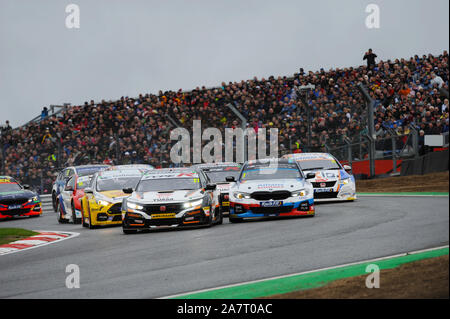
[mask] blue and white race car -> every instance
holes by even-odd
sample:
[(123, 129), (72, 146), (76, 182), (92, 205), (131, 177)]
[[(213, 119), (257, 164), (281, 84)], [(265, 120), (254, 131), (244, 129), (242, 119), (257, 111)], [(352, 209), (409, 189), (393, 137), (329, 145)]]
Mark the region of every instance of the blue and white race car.
[(326, 153), (298, 153), (296, 154), (292, 154), (284, 155), (283, 158), (292, 159), (296, 160), (302, 170), (305, 174), (314, 173), (315, 177), (310, 180), (314, 188), (314, 198), (316, 202), (335, 201), (353, 201), (357, 198), (356, 193), (356, 185), (354, 176), (351, 173), (351, 167), (347, 165), (342, 166), (336, 158), (330, 154)]
[(53, 185), (52, 190), (52, 202), (54, 211), (58, 213), (59, 207), (58, 199), (65, 186), (69, 179), (70, 179), (74, 176), (80, 177), (81, 176), (85, 176), (92, 175), (97, 172), (101, 170), (105, 169), (109, 167), (109, 165), (97, 164), (87, 165), (73, 166), (65, 168), (59, 173)]
[(229, 191), (230, 197), (230, 209), (229, 218), (230, 222), (239, 222), (245, 219), (268, 217), (311, 216), (315, 216), (315, 211), (312, 185), (305, 177), (298, 165), (294, 160), (282, 159), (262, 159), (247, 162), (244, 164), (239, 177)]

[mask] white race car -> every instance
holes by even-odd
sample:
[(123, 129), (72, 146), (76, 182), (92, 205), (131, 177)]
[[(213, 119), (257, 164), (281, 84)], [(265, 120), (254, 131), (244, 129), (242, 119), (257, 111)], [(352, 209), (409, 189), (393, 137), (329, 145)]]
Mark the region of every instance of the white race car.
[(174, 168), (170, 169), (156, 169), (148, 171), (144, 174), (135, 189), (124, 189), (125, 193), (132, 194), (123, 200), (122, 206), (123, 232), (128, 234), (147, 229), (168, 228), (184, 227), (206, 225), (221, 224), (223, 219), (219, 205), (218, 192), (215, 184), (207, 184), (208, 180), (202, 171), (189, 168)]
[(314, 216), (315, 212), (313, 194), (313, 187), (307, 180), (295, 161), (286, 159), (263, 159), (245, 162), (239, 177), (235, 184), (230, 189), (230, 211), (229, 218), (230, 222), (239, 222), (245, 219), (253, 218), (270, 217), (307, 216)]
[(356, 185), (354, 177), (351, 173), (351, 167), (347, 165), (342, 166), (336, 158), (330, 154), (326, 153), (299, 153), (293, 154), (284, 155), (283, 158), (291, 159), (295, 159), (305, 174), (314, 173), (315, 177), (310, 180), (314, 188), (314, 198), (316, 202), (335, 201), (352, 201), (356, 199)]

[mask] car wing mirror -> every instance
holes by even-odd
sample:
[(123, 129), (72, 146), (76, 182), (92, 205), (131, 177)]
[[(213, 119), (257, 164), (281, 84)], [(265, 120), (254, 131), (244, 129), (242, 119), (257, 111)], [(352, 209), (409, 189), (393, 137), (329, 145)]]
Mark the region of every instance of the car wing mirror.
[(216, 184), (207, 184), (205, 188), (205, 190), (215, 190), (216, 188)]
[(228, 176), (225, 178), (226, 182), (235, 182), (236, 181), (234, 176)]
[(315, 177), (315, 173), (307, 173), (306, 175), (306, 179), (314, 179)]
[(133, 193), (133, 189), (131, 188), (124, 188), (122, 191), (126, 194), (132, 194)]
[(92, 194), (93, 193), (93, 189), (89, 187), (85, 188), (84, 192), (88, 194)]
[(26, 184), (24, 184), (23, 187), (24, 189), (29, 190), (31, 188), (30, 185)]
[(343, 165), (344, 170), (347, 172), (351, 172), (352, 168), (350, 165)]

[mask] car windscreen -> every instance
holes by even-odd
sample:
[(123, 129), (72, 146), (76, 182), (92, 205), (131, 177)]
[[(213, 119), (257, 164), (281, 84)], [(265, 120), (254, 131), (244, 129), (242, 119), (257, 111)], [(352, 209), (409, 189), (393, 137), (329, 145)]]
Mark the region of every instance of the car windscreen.
[(0, 193), (3, 192), (8, 192), (19, 191), (23, 189), (18, 184), (14, 183), (13, 183), (0, 183)]
[(294, 179), (303, 178), (296, 164), (290, 163), (274, 163), (270, 164), (264, 164), (252, 164), (247, 166), (242, 173), (241, 177), (241, 181), (256, 180), (286, 179)]
[(204, 170), (205, 173), (211, 181), (213, 183), (227, 182), (226, 181), (226, 177), (231, 176), (235, 177), (236, 181), (238, 179), (240, 172), (240, 168), (238, 167), (228, 167), (230, 168), (212, 169), (208, 169)]
[(330, 170), (341, 169), (340, 165), (338, 164), (336, 160), (329, 158), (331, 159), (314, 159), (302, 160), (298, 160), (298, 163), (302, 170), (321, 170), (319, 169)]
[(77, 172), (78, 176), (85, 176), (92, 175), (101, 170), (104, 168), (109, 167), (107, 166), (103, 166), (105, 167), (99, 166), (101, 167), (91, 167), (81, 168), (77, 168)]
[(150, 179), (142, 179), (136, 189), (137, 192), (151, 192), (164, 191), (187, 190), (195, 190), (201, 188), (201, 184), (199, 178), (154, 178)]
[(136, 176), (128, 177), (121, 176), (119, 177), (106, 177), (108, 178), (99, 177), (97, 180), (97, 185), (96, 187), (98, 192), (116, 190), (121, 190), (125, 188), (132, 188), (134, 189), (138, 183), (140, 179), (140, 176)]
[(82, 176), (84, 177), (79, 177), (77, 181), (77, 188), (80, 189), (84, 189), (89, 186), (92, 178), (92, 176)]

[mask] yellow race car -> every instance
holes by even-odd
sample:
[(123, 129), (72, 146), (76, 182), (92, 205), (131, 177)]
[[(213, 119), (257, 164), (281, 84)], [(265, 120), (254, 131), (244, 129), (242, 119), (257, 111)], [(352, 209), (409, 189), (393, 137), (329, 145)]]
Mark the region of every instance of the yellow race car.
[(135, 188), (139, 181), (142, 175), (142, 171), (138, 169), (127, 169), (123, 170), (102, 171), (95, 174), (91, 181), (91, 185), (84, 190), (85, 194), (81, 199), (81, 213), (82, 225), (91, 229), (97, 226), (110, 225), (122, 225), (122, 216), (121, 211), (123, 198), (130, 196), (122, 191), (126, 188)]

